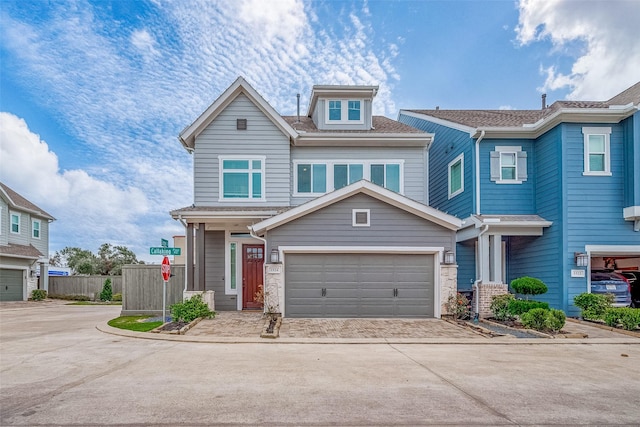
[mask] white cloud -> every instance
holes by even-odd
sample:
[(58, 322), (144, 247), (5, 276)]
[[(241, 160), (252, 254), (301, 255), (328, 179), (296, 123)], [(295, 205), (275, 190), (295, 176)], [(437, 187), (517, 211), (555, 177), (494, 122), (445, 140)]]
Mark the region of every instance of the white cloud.
[(13, 189), (58, 219), (51, 230), (62, 244), (68, 236), (69, 242), (78, 241), (88, 241), (83, 236), (101, 237), (105, 241), (133, 241), (141, 236), (142, 231), (135, 223), (135, 217), (147, 213), (149, 204), (143, 192), (136, 188), (118, 188), (114, 184), (94, 178), (82, 170), (60, 171), (58, 157), (38, 135), (30, 131), (25, 121), (10, 113), (0, 112), (0, 157), (2, 161), (0, 172), (0, 180)]
[(159, 56), (159, 52), (156, 49), (156, 41), (150, 33), (145, 29), (143, 30), (138, 30), (134, 31), (131, 35), (131, 42), (140, 52), (147, 62), (154, 57)]
[(572, 65), (568, 68), (557, 64), (541, 65), (541, 69), (546, 78), (541, 91), (547, 91), (567, 88), (571, 90), (569, 99), (598, 100), (606, 100), (637, 82), (640, 77), (640, 43), (638, 43), (638, 24), (640, 20), (640, 9), (637, 2), (621, 0), (580, 2), (564, 0), (521, 0), (519, 4), (519, 24), (516, 29), (518, 42), (522, 45), (548, 40), (553, 44), (549, 56), (564, 59), (569, 58)]
[[(12, 78), (30, 89), (33, 98), (78, 145), (73, 148), (100, 159), (100, 164), (86, 163), (78, 171), (59, 171), (57, 154), (66, 161), (65, 145), (49, 147), (32, 134), (32, 147), (41, 151), (37, 172), (46, 177), (33, 184), (25, 171), (14, 181), (38, 195), (49, 194), (41, 188), (55, 187), (66, 203), (79, 196), (88, 202), (81, 212), (52, 205), (59, 229), (64, 221), (76, 222), (83, 230), (91, 230), (95, 219), (100, 225), (101, 236), (131, 236), (142, 254), (161, 237), (156, 234), (174, 222), (174, 233), (180, 232), (181, 225), (169, 219), (168, 211), (192, 204), (192, 159), (177, 142), (177, 135), (214, 101), (238, 75), (242, 75), (282, 114), (296, 114), (296, 92), (302, 95), (302, 106), (307, 105), (312, 84), (376, 84), (381, 86), (374, 108), (375, 113), (395, 117), (396, 109), (391, 93), (393, 81), (399, 79), (392, 60), (398, 55), (397, 44), (380, 44), (373, 40), (368, 15), (342, 6), (339, 16), (326, 16), (326, 8), (296, 0), (269, 2), (255, 0), (227, 1), (194, 0), (189, 2), (157, 0), (153, 5), (153, 16), (142, 16), (145, 25), (127, 26), (128, 22), (103, 20), (104, 12), (96, 13), (90, 3), (54, 3), (37, 19), (17, 8), (6, 8), (0, 15), (0, 46), (15, 66)], [(90, 208), (95, 202), (86, 189), (93, 186), (113, 201), (113, 205), (102, 207), (115, 225), (105, 225)]]

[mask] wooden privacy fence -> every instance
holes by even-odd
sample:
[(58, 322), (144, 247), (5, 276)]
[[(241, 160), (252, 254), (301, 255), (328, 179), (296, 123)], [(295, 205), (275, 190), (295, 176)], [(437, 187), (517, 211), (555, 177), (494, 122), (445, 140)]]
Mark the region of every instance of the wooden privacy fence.
[(102, 290), (105, 280), (109, 278), (111, 279), (112, 290), (113, 294), (122, 293), (122, 276), (49, 276), (48, 293), (52, 295), (83, 295), (88, 297), (92, 300), (99, 299), (99, 295)]
[[(122, 315), (130, 315), (145, 314), (162, 315), (163, 299), (163, 283), (160, 265), (124, 265), (122, 272)], [(171, 272), (172, 276), (167, 284), (166, 308), (168, 315), (170, 305), (182, 301), (185, 281), (185, 270), (184, 265), (171, 265)]]

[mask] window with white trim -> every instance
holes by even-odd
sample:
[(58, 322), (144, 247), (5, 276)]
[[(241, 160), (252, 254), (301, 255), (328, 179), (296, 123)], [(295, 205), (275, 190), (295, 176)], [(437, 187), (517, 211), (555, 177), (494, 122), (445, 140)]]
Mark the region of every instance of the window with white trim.
[(265, 185), (264, 179), (266, 158), (264, 156), (256, 157), (246, 157), (242, 156), (228, 157), (219, 156), (220, 174), (220, 200), (226, 200), (243, 199), (259, 201), (264, 201)]
[(229, 247), (230, 265), (230, 272), (229, 289), (227, 289), (227, 293), (233, 293), (237, 291), (237, 242), (231, 242)]
[(373, 162), (370, 166), (370, 180), (371, 182), (380, 186), (399, 193), (400, 191), (400, 184), (401, 180), (400, 173), (400, 164), (396, 163), (390, 163), (386, 164), (382, 163), (378, 164)]
[(14, 234), (19, 234), (20, 232), (20, 214), (15, 212), (10, 212), (10, 232)]
[(362, 163), (358, 164), (334, 164), (333, 168), (334, 180), (334, 189), (339, 189), (363, 179), (363, 174), (364, 168)]
[(293, 180), (294, 196), (318, 196), (344, 187), (360, 180), (364, 179), (395, 192), (402, 194), (404, 190), (403, 179), (404, 160), (377, 160), (357, 161), (347, 160), (337, 161), (325, 160), (317, 161), (298, 160), (293, 162), (294, 176)]
[(462, 153), (453, 160), (448, 164), (448, 198), (450, 199), (463, 192), (464, 190), (464, 153)]
[(490, 152), (490, 179), (499, 184), (520, 184), (527, 180), (527, 153), (523, 151), (521, 146), (496, 146), (494, 151)]
[(344, 123), (353, 123), (360, 124), (364, 123), (362, 108), (364, 102), (361, 100), (347, 99), (349, 100), (342, 99), (338, 100), (334, 99), (327, 99), (325, 102), (326, 108), (325, 115), (326, 119), (325, 124)]
[(302, 194), (324, 194), (327, 190), (327, 165), (323, 163), (302, 163), (297, 164), (296, 177), (296, 185), (297, 193)]
[(584, 136), (584, 171), (582, 175), (611, 176), (610, 161), (610, 141), (611, 127), (583, 127), (582, 132)]
[(370, 227), (370, 209), (352, 209), (352, 227)]
[(35, 218), (32, 222), (32, 238), (36, 239), (40, 239), (41, 237), (41, 221), (39, 220), (35, 220)]

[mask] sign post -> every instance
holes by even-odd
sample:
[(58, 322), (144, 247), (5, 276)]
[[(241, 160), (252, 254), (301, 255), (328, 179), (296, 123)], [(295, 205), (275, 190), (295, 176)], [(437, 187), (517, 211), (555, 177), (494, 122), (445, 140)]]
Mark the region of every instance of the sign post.
[(161, 266), (161, 271), (163, 279), (163, 310), (162, 308), (163, 323), (167, 322), (166, 321), (166, 294), (167, 284), (169, 280), (170, 276), (170, 262), (168, 256), (164, 256)]

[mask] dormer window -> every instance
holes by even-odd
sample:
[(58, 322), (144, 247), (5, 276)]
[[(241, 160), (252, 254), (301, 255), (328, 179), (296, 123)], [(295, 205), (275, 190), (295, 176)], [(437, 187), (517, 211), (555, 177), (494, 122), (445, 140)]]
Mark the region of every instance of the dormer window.
[(326, 100), (326, 124), (360, 124), (364, 123), (362, 111), (362, 107), (363, 103), (362, 100)]

